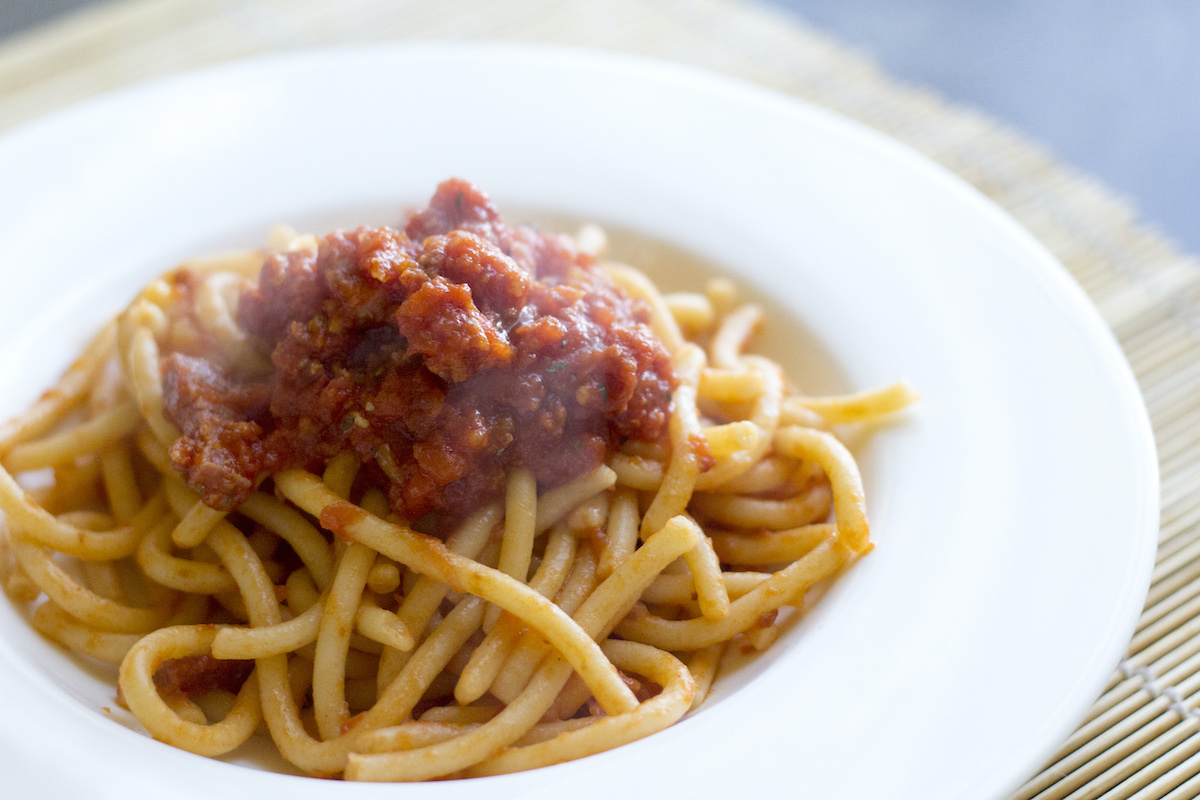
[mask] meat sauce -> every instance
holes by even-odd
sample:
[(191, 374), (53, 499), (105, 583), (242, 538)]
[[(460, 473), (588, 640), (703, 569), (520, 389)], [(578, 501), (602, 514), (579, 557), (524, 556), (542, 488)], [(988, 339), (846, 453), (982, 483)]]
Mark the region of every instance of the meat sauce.
[(254, 660), (226, 660), (214, 658), (209, 653), (172, 659), (163, 662), (154, 675), (154, 683), (165, 696), (198, 695), (217, 689), (237, 693), (254, 668)]
[(184, 433), (171, 450), (172, 461), (207, 505), (226, 511), (245, 498), (265, 475), (292, 467), (316, 468), (340, 451), (353, 450), (387, 493), (392, 509), (410, 521), (434, 511), (458, 517), (502, 493), (507, 472), (521, 465), (531, 469), (542, 486), (565, 482), (600, 464), (625, 438), (656, 442), (666, 436), (670, 396), (677, 384), (668, 354), (649, 328), (645, 304), (633, 301), (564, 238), (506, 225), (488, 198), (468, 182), (453, 180), (440, 184), (428, 208), (411, 216), (403, 230), (384, 227), (331, 232), (314, 248), (270, 254), (257, 281), (241, 288), (236, 319), (274, 366), (270, 376), (239, 375), (215, 358), (174, 353), (162, 362), (165, 413)]

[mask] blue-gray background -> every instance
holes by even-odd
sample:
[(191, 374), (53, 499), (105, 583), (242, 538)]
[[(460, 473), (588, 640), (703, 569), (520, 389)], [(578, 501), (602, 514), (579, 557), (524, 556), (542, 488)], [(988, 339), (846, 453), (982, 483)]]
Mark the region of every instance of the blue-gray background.
[[(975, 107), (1010, 125), (1069, 164), (1096, 177), (1135, 204), (1144, 219), (1191, 253), (1200, 254), (1200, 0), (759, 0), (786, 9), (875, 59), (892, 76), (934, 89), (953, 102)], [(0, 39), (6, 38), (98, 0), (0, 0)]]

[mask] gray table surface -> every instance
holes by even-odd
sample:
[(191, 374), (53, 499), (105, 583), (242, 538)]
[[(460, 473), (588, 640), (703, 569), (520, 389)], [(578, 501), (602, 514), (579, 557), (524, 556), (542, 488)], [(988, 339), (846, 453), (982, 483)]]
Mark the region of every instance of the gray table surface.
[[(985, 111), (1045, 147), (1060, 160), (1094, 176), (1134, 204), (1144, 220), (1190, 252), (1200, 254), (1200, 3), (1196, 0), (762, 0), (768, 5), (784, 8), (871, 57), (894, 77), (936, 90), (951, 101)], [(98, 0), (0, 0), (0, 40), (35, 26)]]

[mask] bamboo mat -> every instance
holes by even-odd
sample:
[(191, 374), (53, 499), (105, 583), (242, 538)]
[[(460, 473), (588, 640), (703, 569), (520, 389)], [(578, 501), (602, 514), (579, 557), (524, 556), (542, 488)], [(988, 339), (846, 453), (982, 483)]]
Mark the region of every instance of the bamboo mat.
[(1134, 369), (1148, 405), (1158, 445), (1162, 479), (1162, 523), (1157, 564), (1147, 605), (1125, 659), (1082, 725), (1047, 766), (1015, 795), (1021, 800), (1061, 798), (1191, 798), (1200, 795), (1200, 462), (1200, 266), (1177, 252), (1161, 237), (1136, 221), (1133, 211), (1098, 184), (1065, 168), (994, 120), (944, 103), (934, 95), (890, 80), (865, 59), (780, 12), (732, 0), (444, 0), (436, 3), (413, 0), (128, 0), (95, 8), (0, 45), (0, 130), (91, 95), (139, 80), (244, 57), (320, 45), (404, 40), (475, 39), (546, 42), (631, 52), (714, 69), (804, 98), (880, 129), (948, 167), (994, 199), (1054, 252), (1089, 294), (1114, 331)]

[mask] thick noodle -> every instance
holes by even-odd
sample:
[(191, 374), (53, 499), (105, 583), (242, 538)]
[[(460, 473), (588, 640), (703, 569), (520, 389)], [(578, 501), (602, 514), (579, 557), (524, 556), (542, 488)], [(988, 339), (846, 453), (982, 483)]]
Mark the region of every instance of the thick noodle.
[(194, 753), (220, 756), (264, 730), (287, 760), (311, 775), (373, 781), (407, 781), (495, 774), (553, 764), (619, 746), (662, 729), (702, 705), (728, 646), (762, 649), (777, 636), (781, 606), (802, 607), (806, 590), (871, 548), (861, 478), (834, 426), (869, 422), (906, 406), (916, 398), (907, 384), (837, 398), (799, 395), (776, 363), (746, 352), (764, 316), (759, 306), (738, 303), (729, 281), (714, 281), (705, 292), (662, 296), (648, 277), (625, 264), (606, 264), (603, 271), (650, 312), (650, 325), (670, 353), (679, 383), (671, 399), (668, 438), (658, 443), (627, 441), (606, 465), (556, 486), (541, 486), (530, 469), (512, 470), (500, 500), (476, 510), (443, 539), (425, 535), (391, 511), (384, 493), (361, 480), (359, 459), (346, 451), (325, 464), (321, 475), (295, 468), (266, 477), (231, 511), (214, 510), (189, 491), (167, 455), (180, 433), (165, 415), (160, 362), (182, 335), (218, 342), (248, 369), (263, 369), (230, 307), (236, 286), (263, 256), (242, 253), (195, 264), (190, 306), (172, 295), (170, 278), (154, 282), (31, 410), (0, 429), (0, 505), (8, 524), (0, 555), (0, 578), (14, 602), (29, 604), (35, 629), (74, 652), (119, 666), (120, 699), (154, 737)]

